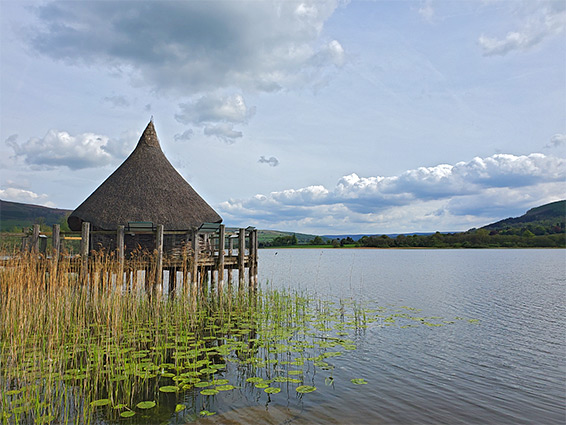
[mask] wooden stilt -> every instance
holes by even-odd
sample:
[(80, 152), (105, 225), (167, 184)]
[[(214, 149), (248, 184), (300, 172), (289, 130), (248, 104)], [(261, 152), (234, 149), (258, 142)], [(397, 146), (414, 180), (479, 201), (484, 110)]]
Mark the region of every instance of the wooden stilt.
[(31, 249), (34, 254), (40, 253), (39, 252), (39, 245), (40, 225), (38, 224), (34, 224), (33, 226), (33, 230), (31, 242)]
[(199, 253), (198, 232), (194, 230), (192, 237), (192, 261), (191, 280), (191, 284), (194, 290), (198, 284), (198, 265)]
[(239, 277), (238, 275), (239, 285), (242, 289), (245, 282), (245, 229), (241, 228), (239, 229), (238, 262), (238, 271)]
[(81, 241), (80, 248), (81, 262), (80, 277), (82, 282), (84, 283), (88, 280), (89, 264), (89, 255), (90, 239), (89, 241), (90, 233), (90, 222), (83, 222), (81, 232)]
[(221, 224), (219, 228), (219, 232), (218, 259), (218, 289), (220, 294), (223, 290), (224, 284), (224, 263), (225, 263), (224, 259), (225, 235), (225, 226)]
[[(233, 237), (229, 237), (228, 257), (231, 258), (233, 253), (233, 242), (234, 238)], [(230, 288), (232, 284), (232, 267), (229, 267), (227, 273), (228, 287)]]
[(122, 285), (124, 277), (125, 252), (125, 225), (119, 225), (117, 229), (117, 254), (118, 260), (117, 281), (117, 285)]
[(163, 278), (163, 245), (164, 227), (162, 224), (158, 224), (156, 234), (156, 248), (157, 254), (156, 258), (155, 283), (158, 289), (162, 292)]
[(52, 245), (51, 272), (53, 279), (57, 273), (58, 264), (60, 253), (61, 246), (60, 231), (60, 225), (55, 223), (52, 227)]

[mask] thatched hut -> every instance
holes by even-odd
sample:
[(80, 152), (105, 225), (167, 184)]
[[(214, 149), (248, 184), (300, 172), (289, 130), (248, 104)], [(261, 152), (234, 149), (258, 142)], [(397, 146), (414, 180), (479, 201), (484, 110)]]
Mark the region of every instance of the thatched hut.
[[(125, 226), (126, 232), (137, 223), (144, 223), (150, 226), (162, 224), (165, 231), (193, 231), (205, 223), (219, 223), (223, 220), (174, 168), (163, 153), (153, 123), (149, 122), (135, 149), (116, 171), (107, 178), (68, 218), (68, 223), (71, 230), (77, 231), (81, 229), (82, 222), (89, 222), (92, 230), (114, 231), (121, 225)], [(153, 236), (131, 233), (126, 241), (126, 246), (129, 251), (140, 247), (151, 249), (154, 245)], [(115, 237), (99, 237), (92, 240), (92, 247), (96, 249), (102, 247), (111, 250), (115, 249)], [(183, 237), (173, 237), (165, 241), (165, 251), (171, 251), (183, 242)]]

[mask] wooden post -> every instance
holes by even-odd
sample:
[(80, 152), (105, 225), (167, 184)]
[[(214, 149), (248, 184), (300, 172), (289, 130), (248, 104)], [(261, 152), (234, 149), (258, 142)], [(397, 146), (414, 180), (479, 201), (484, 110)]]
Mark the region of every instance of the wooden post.
[(249, 234), (248, 235), (249, 244), (248, 263), (248, 277), (249, 287), (252, 288), (254, 287), (254, 270), (253, 266), (254, 262), (254, 245), (253, 230), (250, 230)]
[(43, 235), (40, 235), (39, 238), (39, 252), (42, 254), (46, 255), (47, 253), (47, 236)]
[(158, 224), (156, 234), (156, 250), (157, 252), (155, 278), (157, 287), (162, 291), (163, 277), (163, 245), (164, 227), (162, 224)]
[(183, 256), (182, 271), (182, 278), (183, 290), (185, 294), (188, 292), (189, 286), (188, 278), (189, 272), (189, 265), (190, 259), (189, 261), (187, 253), (188, 247), (188, 243), (190, 239), (190, 233), (187, 233), (185, 241), (185, 243), (183, 246), (183, 253), (182, 258)]
[(54, 259), (58, 260), (60, 253), (61, 246), (60, 231), (60, 225), (55, 223), (52, 227), (52, 254)]
[(177, 268), (173, 267), (171, 267), (167, 270), (169, 270), (169, 286), (168, 290), (169, 296), (173, 296), (175, 292), (176, 288), (176, 282)]
[(31, 249), (34, 254), (37, 254), (39, 251), (39, 245), (40, 225), (38, 224), (34, 224), (33, 227), (33, 231), (31, 243)]
[(81, 265), (80, 276), (82, 281), (85, 282), (88, 278), (88, 269), (89, 251), (90, 239), (89, 241), (90, 233), (90, 222), (82, 222), (81, 241), (80, 247), (81, 259)]
[(239, 231), (238, 262), (238, 271), (239, 277), (238, 275), (239, 285), (241, 289), (245, 281), (245, 229), (241, 228), (240, 227)]
[(215, 265), (214, 267), (215, 259), (215, 241), (219, 242), (218, 238), (212, 236), (212, 233), (209, 238), (210, 255), (212, 258), (213, 265), (210, 269), (210, 280), (211, 290), (214, 290), (213, 289), (216, 284)]
[(254, 275), (255, 287), (257, 290), (258, 282), (258, 251), (259, 245), (258, 234), (258, 230), (254, 228), (254, 251), (255, 249), (254, 256)]
[(257, 229), (252, 229), (249, 234), (249, 255), (248, 259), (249, 267), (249, 282), (250, 288), (257, 289), (257, 254), (258, 244), (257, 233)]
[(124, 277), (125, 253), (125, 225), (119, 225), (117, 229), (117, 233), (116, 237), (117, 243), (118, 268), (117, 273), (117, 285), (122, 285)]
[(219, 252), (218, 257), (218, 288), (219, 292), (222, 292), (224, 284), (224, 258), (225, 236), (225, 225), (221, 224), (219, 230), (218, 248)]
[(54, 279), (57, 273), (58, 263), (59, 258), (60, 254), (61, 245), (60, 232), (60, 225), (55, 223), (52, 227), (52, 257), (51, 274)]
[(193, 232), (191, 244), (193, 252), (192, 264), (191, 279), (191, 283), (194, 289), (198, 283), (198, 259), (199, 255), (198, 231), (196, 230)]
[(233, 251), (233, 242), (234, 238), (233, 237), (229, 237), (228, 255), (230, 258), (231, 263), (228, 269), (227, 277), (229, 289), (231, 287), (232, 281), (232, 263), (231, 259)]

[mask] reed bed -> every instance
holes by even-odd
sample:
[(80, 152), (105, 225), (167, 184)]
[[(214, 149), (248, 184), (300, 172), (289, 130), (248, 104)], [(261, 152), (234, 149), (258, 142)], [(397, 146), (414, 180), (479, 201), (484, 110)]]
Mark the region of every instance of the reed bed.
[[(323, 372), (327, 383), (333, 383), (332, 359), (357, 348), (351, 337), (358, 334), (371, 324), (389, 325), (404, 319), (402, 326), (422, 325), (439, 326), (446, 323), (412, 316), (408, 307), (387, 311), (385, 307), (369, 308), (351, 300), (324, 301), (300, 292), (270, 289), (252, 291), (235, 288), (219, 293), (206, 287), (181, 291), (174, 296), (146, 289), (154, 284), (150, 280), (143, 284), (134, 279), (132, 283), (123, 283), (116, 277), (117, 264), (112, 254), (94, 256), (88, 281), (82, 281), (73, 269), (70, 260), (63, 257), (57, 263), (37, 255), (11, 255), (0, 271), (0, 419), (3, 424), (52, 423), (78, 424), (123, 421), (130, 423), (160, 423), (182, 416), (185, 422), (229, 408), (223, 401), (251, 391), (269, 399), (280, 393), (300, 396), (317, 390), (314, 374), (317, 370)], [(367, 383), (362, 377), (353, 377), (349, 384), (360, 385)], [(147, 259), (140, 257), (140, 267)]]

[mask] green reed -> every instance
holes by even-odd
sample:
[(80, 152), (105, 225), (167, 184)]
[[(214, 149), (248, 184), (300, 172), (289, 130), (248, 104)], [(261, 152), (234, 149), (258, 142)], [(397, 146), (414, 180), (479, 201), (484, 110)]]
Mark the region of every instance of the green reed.
[[(230, 391), (256, 391), (266, 397), (279, 397), (279, 393), (303, 395), (315, 391), (313, 370), (325, 373), (326, 383), (333, 382), (333, 359), (356, 349), (356, 343), (346, 337), (361, 334), (365, 328), (386, 321), (385, 325), (412, 323), (440, 326), (446, 323), (409, 315), (407, 308), (370, 308), (350, 300), (329, 301), (317, 300), (303, 292), (271, 289), (252, 291), (240, 288), (219, 292), (184, 288), (173, 295), (165, 295), (135, 280), (126, 286), (116, 281), (117, 263), (112, 255), (94, 255), (89, 283), (82, 283), (68, 258), (62, 258), (55, 269), (51, 260), (31, 255), (12, 255), (0, 270), (0, 419), (3, 424), (38, 423), (88, 424), (101, 414), (109, 420), (122, 419), (134, 423), (161, 422), (180, 415), (188, 420), (213, 413), (216, 397)], [(368, 384), (363, 378), (355, 377), (348, 385)], [(152, 288), (151, 273), (147, 273), (148, 286)], [(147, 259), (138, 258), (140, 269)]]

